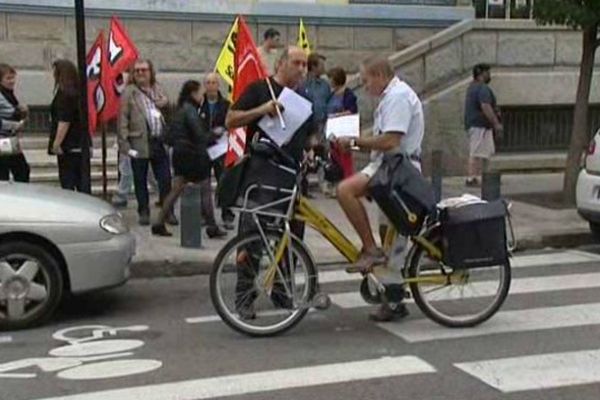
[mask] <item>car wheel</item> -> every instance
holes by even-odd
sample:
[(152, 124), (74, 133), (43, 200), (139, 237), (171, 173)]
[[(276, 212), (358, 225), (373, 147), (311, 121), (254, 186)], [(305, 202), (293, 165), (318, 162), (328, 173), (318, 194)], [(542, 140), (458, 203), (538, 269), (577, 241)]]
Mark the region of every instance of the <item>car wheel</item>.
[(26, 328), (41, 324), (51, 317), (59, 303), (63, 292), (63, 280), (62, 273), (57, 260), (42, 247), (31, 243), (20, 241), (15, 241), (0, 244), (0, 330), (14, 330)]
[(600, 225), (599, 223), (589, 222), (590, 229), (593, 235), (598, 239), (600, 239)]

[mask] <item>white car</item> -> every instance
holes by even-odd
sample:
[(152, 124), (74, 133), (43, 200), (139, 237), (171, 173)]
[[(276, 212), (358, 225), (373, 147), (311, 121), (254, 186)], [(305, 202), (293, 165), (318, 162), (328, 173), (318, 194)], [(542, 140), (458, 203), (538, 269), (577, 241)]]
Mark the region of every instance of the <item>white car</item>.
[(13, 330), (39, 325), (50, 317), (65, 293), (76, 294), (115, 286), (125, 283), (129, 276), (129, 266), (135, 251), (135, 240), (121, 216), (111, 205), (94, 197), (43, 185), (0, 182), (0, 330)]
[(585, 160), (584, 167), (581, 171), (578, 177), (576, 191), (576, 200), (578, 213), (589, 222), (592, 233), (600, 238), (600, 130), (598, 130), (590, 142)]

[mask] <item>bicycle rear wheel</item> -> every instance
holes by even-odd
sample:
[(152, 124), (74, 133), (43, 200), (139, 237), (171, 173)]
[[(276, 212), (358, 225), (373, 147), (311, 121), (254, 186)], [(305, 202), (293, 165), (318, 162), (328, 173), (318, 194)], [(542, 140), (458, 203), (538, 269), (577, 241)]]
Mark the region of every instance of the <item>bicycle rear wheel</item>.
[(314, 264), (306, 250), (297, 239), (292, 238), (281, 260), (277, 265), (276, 271), (270, 268), (272, 259), (282, 238), (282, 232), (270, 231), (265, 233), (266, 241), (257, 231), (243, 234), (231, 240), (221, 251), (215, 260), (210, 279), (210, 288), (213, 305), (223, 321), (234, 330), (250, 336), (271, 336), (283, 333), (297, 324), (306, 315), (317, 287), (317, 276)]
[[(425, 250), (419, 246), (415, 251), (409, 263), (408, 273), (411, 291), (415, 302), (425, 315), (437, 323), (451, 328), (470, 327), (475, 326), (489, 319), (497, 312), (504, 302), (509, 292), (511, 277), (511, 271), (509, 262), (499, 265), (470, 269), (453, 269), (442, 265), (436, 260), (430, 258)], [(434, 233), (431, 239), (432, 243), (439, 247), (441, 241), (438, 233)]]

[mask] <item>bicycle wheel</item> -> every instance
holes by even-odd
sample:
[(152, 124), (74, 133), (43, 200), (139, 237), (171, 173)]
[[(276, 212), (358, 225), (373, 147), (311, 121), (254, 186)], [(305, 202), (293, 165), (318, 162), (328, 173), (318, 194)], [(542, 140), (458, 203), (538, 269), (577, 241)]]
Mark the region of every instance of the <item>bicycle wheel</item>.
[[(409, 261), (408, 275), (411, 280), (410, 286), (415, 302), (425, 315), (434, 321), (447, 327), (455, 328), (476, 326), (492, 317), (500, 308), (508, 295), (511, 278), (511, 271), (509, 261), (505, 264), (471, 269), (452, 269), (429, 257), (426, 251), (422, 247), (417, 247)], [(429, 240), (438, 247), (441, 242), (440, 231), (434, 231)]]
[(210, 279), (210, 288), (213, 305), (221, 318), (226, 324), (235, 330), (250, 336), (272, 336), (282, 333), (297, 324), (306, 314), (317, 288), (317, 275), (313, 261), (301, 243), (293, 237), (275, 271), (270, 269), (272, 257), (275, 253), (282, 237), (282, 232), (268, 231), (264, 240), (258, 232), (249, 232), (232, 239), (220, 252), (215, 260)]

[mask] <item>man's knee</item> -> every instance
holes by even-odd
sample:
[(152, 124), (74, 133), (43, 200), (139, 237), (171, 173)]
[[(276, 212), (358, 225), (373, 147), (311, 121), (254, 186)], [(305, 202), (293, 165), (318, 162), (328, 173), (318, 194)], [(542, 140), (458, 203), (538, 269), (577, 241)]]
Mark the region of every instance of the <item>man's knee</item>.
[(366, 193), (368, 183), (368, 179), (363, 179), (363, 175), (357, 174), (344, 180), (338, 184), (337, 189), (337, 193), (338, 197), (347, 198), (347, 197), (358, 198), (364, 197)]

